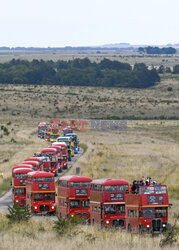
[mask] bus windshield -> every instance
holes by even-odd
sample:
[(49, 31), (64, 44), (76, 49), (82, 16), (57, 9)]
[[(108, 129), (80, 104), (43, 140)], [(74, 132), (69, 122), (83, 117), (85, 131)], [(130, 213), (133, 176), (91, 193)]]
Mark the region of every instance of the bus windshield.
[(24, 195), (25, 193), (25, 189), (23, 188), (15, 188), (15, 195)]
[(80, 208), (80, 200), (71, 200), (70, 203), (70, 207), (73, 208)]
[(154, 216), (154, 208), (144, 208), (144, 218), (153, 218)]
[(43, 199), (43, 194), (41, 193), (35, 193), (34, 196), (34, 201), (42, 201)]
[(20, 174), (15, 174), (15, 177), (18, 179), (22, 179), (26, 177), (26, 174), (22, 174), (18, 173)]
[(116, 212), (116, 208), (114, 204), (109, 204), (111, 205), (105, 205), (105, 214), (115, 214)]
[(45, 201), (54, 200), (55, 198), (55, 194), (53, 193), (45, 193), (44, 195), (44, 199)]

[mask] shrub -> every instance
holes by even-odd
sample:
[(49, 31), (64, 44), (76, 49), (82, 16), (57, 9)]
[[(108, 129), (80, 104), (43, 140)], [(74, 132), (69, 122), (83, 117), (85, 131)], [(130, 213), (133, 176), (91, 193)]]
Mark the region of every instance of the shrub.
[(21, 207), (15, 204), (14, 207), (10, 207), (10, 205), (8, 208), (9, 214), (6, 215), (6, 216), (8, 219), (10, 223), (25, 221), (29, 221), (30, 217), (31, 219), (31, 214), (29, 210), (29, 207), (27, 206)]
[[(81, 223), (85, 221), (81, 218), (73, 217), (67, 217), (63, 219), (61, 219), (59, 218), (58, 220), (54, 222), (54, 227), (53, 227), (55, 230), (57, 234), (61, 236), (66, 235), (70, 236), (75, 233), (76, 232), (77, 234), (77, 229), (76, 231), (75, 226), (76, 226)], [(74, 228), (75, 230), (75, 231), (74, 233)]]
[(177, 242), (178, 235), (179, 231), (179, 227), (177, 227), (177, 220), (179, 219), (179, 215), (177, 215), (177, 217), (173, 226), (171, 226), (167, 232), (166, 232), (164, 237), (160, 242), (160, 247), (164, 247), (168, 245), (170, 245), (170, 247), (175, 243)]

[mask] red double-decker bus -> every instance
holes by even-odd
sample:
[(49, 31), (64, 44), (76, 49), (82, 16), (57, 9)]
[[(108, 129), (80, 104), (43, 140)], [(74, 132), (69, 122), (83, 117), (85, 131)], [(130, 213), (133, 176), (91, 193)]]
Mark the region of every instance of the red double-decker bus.
[(33, 172), (33, 169), (28, 168), (24, 168), (20, 167), (21, 168), (16, 168), (13, 173), (14, 175), (13, 182), (13, 186), (12, 190), (13, 194), (13, 203), (18, 205), (21, 206), (25, 206), (26, 204), (26, 185), (27, 173), (32, 172)]
[(167, 186), (165, 185), (139, 185), (135, 192), (126, 194), (126, 231), (138, 232), (147, 231), (153, 233), (158, 233), (166, 230), (169, 226), (168, 219), (168, 210), (169, 204)]
[(66, 143), (55, 142), (51, 144), (53, 145), (51, 146), (60, 146), (62, 150), (62, 169), (67, 169), (68, 167), (68, 163), (67, 165), (68, 159), (67, 158), (68, 156), (67, 147)]
[(39, 161), (34, 161), (30, 160), (28, 161), (24, 161), (20, 163), (24, 165), (25, 163), (25, 165), (28, 164), (33, 166), (33, 170), (35, 171), (39, 171), (40, 169), (40, 165)]
[(57, 167), (57, 171), (60, 172), (62, 171), (62, 150), (61, 146), (53, 145), (55, 146), (49, 146), (48, 148), (56, 149), (57, 153), (58, 163)]
[(48, 171), (53, 173), (53, 174), (57, 175), (58, 160), (58, 156), (57, 153), (58, 155), (57, 149), (53, 148), (44, 148), (43, 150), (42, 148), (41, 155), (47, 157), (48, 157), (49, 161), (45, 161), (44, 164), (44, 171)]
[(90, 206), (91, 220), (91, 224), (99, 224), (103, 226), (112, 227), (112, 226), (119, 227), (125, 227), (125, 194), (129, 187), (129, 183), (128, 182), (124, 180), (108, 179), (99, 179), (97, 180), (93, 180), (91, 184), (90, 195)]
[(13, 186), (14, 174), (15, 169), (22, 168), (29, 168), (33, 170), (33, 166), (29, 164), (19, 164), (12, 167), (12, 184)]
[(27, 158), (23, 161), (35, 161), (39, 162), (39, 170), (42, 171), (43, 171), (43, 165), (44, 165), (43, 161), (43, 157), (29, 157)]
[(33, 213), (45, 213), (54, 214), (56, 213), (55, 194), (55, 183), (54, 176), (52, 173), (42, 172), (44, 171), (40, 171), (38, 172), (34, 172), (28, 173), (27, 177), (26, 186), (26, 203), (29, 207)]
[(82, 217), (86, 219), (88, 222), (90, 219), (90, 210), (89, 206), (90, 192), (90, 184), (92, 180), (92, 179), (88, 177), (74, 176), (64, 176), (59, 179), (58, 190), (58, 217), (60, 218), (64, 218), (67, 216), (76, 217)]

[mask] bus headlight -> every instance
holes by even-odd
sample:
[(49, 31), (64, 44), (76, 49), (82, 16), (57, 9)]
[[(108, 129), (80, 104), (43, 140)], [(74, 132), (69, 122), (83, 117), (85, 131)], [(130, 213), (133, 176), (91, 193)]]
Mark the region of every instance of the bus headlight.
[(107, 219), (106, 224), (109, 224), (109, 221)]
[(33, 208), (37, 209), (37, 206), (36, 206)]
[(148, 228), (151, 226), (147, 225), (147, 229)]
[(163, 227), (166, 227), (165, 223), (164, 225), (163, 223)]
[(72, 214), (71, 217), (74, 217), (74, 214)]
[(52, 209), (54, 209), (54, 206), (52, 206)]
[(20, 200), (16, 200), (17, 204), (19, 201)]

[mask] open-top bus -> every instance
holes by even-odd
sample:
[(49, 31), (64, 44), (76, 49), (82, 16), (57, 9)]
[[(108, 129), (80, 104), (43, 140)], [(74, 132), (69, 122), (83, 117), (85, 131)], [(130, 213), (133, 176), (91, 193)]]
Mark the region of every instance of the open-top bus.
[(64, 218), (67, 216), (76, 217), (82, 217), (89, 221), (90, 219), (89, 199), (90, 197), (90, 184), (92, 180), (92, 179), (88, 177), (74, 176), (66, 176), (59, 178), (58, 191), (58, 217), (60, 218)]
[(48, 213), (55, 214), (56, 210), (55, 197), (55, 183), (54, 176), (52, 173), (42, 172), (44, 171), (40, 171), (38, 172), (34, 172), (28, 173), (27, 177), (26, 186), (26, 203), (29, 207), (33, 213)]
[(137, 192), (133, 193), (131, 192), (126, 195), (126, 231), (138, 232), (147, 231), (152, 233), (156, 233), (164, 231), (169, 227), (168, 218), (168, 210), (169, 204), (167, 186), (165, 185), (160, 185), (144, 185), (138, 186)]
[(33, 172), (33, 169), (27, 168), (24, 167), (24, 168), (23, 169), (22, 167), (14, 169), (13, 175), (14, 173), (13, 184), (12, 190), (13, 194), (13, 203), (18, 205), (21, 206), (25, 206), (26, 204), (26, 185), (27, 173), (32, 172)]
[(129, 183), (128, 182), (124, 180), (110, 179), (99, 179), (97, 180), (93, 180), (91, 184), (90, 193), (90, 206), (91, 220), (91, 224), (98, 224), (102, 226), (112, 227), (112, 226), (116, 227), (120, 227), (124, 228), (125, 226), (125, 194), (129, 187)]
[(62, 167), (63, 169), (67, 169), (68, 165), (67, 164), (67, 146), (65, 142), (60, 142), (62, 143), (58, 142), (54, 142), (53, 144), (52, 142), (52, 146), (60, 146), (62, 150)]

